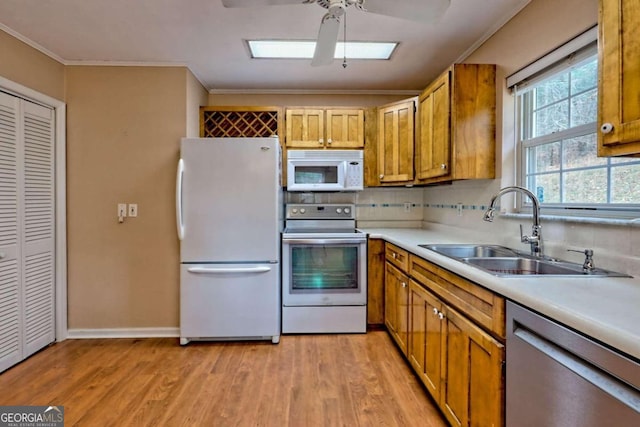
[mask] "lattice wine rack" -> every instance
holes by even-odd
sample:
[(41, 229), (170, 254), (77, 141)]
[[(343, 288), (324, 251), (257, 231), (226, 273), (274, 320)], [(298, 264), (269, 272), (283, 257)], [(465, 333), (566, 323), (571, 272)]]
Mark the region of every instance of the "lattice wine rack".
[(263, 137), (278, 136), (282, 137), (280, 124), (281, 110), (279, 107), (200, 107), (200, 137)]

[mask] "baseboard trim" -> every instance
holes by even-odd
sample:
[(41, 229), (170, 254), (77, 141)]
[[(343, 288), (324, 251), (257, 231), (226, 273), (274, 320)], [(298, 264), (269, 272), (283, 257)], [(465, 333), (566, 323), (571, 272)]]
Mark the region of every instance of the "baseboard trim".
[(176, 328), (123, 328), (101, 329), (68, 329), (67, 339), (86, 339), (109, 338), (138, 338), (179, 337), (179, 328), (175, 327)]

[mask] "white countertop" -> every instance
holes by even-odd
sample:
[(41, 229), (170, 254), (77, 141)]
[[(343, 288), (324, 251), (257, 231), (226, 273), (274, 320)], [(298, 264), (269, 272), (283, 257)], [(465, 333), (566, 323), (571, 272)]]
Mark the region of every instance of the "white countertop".
[(492, 242), (474, 240), (474, 234), (462, 231), (390, 228), (365, 229), (360, 229), (372, 238), (381, 238), (506, 297), (636, 358), (640, 360), (640, 277), (631, 278), (567, 277), (499, 277), (463, 263), (418, 246), (420, 244), (451, 243), (475, 243), (492, 244)]

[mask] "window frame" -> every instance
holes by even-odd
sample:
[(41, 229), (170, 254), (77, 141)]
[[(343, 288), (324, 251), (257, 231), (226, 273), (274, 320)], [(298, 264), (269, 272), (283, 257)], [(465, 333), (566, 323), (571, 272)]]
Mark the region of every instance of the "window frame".
[[(598, 51), (596, 42), (592, 42), (516, 84), (512, 86), (515, 99), (514, 129), (516, 140), (516, 184), (528, 189), (527, 174), (528, 169), (526, 149), (558, 141), (562, 145), (564, 140), (597, 133), (597, 119), (593, 122), (554, 132), (534, 138), (524, 139), (533, 126), (531, 120), (532, 102), (525, 106), (525, 94), (532, 91), (539, 84), (558, 74), (569, 72), (573, 68), (581, 66), (588, 60), (597, 57)], [(640, 218), (640, 204), (623, 204), (555, 203), (543, 202), (541, 206), (541, 214), (556, 216), (572, 216), (602, 218)], [(607, 178), (607, 194), (610, 194), (612, 184), (611, 180), (612, 164), (611, 158), (602, 157), (607, 159), (606, 166), (588, 166), (577, 170), (602, 169), (606, 170)], [(516, 211), (523, 213), (531, 212), (532, 204), (529, 198), (519, 194), (516, 200)], [(559, 175), (562, 197), (562, 186), (563, 170), (561, 157), (560, 169), (553, 173)], [(629, 158), (629, 164), (640, 164), (640, 159)], [(572, 94), (568, 99), (570, 104), (571, 98), (580, 94)]]

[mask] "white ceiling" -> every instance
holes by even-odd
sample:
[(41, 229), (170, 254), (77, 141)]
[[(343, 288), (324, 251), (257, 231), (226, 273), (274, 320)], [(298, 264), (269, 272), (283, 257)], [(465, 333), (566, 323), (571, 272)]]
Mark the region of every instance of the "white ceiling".
[(223, 8), (220, 0), (0, 0), (0, 28), (36, 47), (65, 64), (114, 64), (187, 65), (208, 90), (300, 90), (383, 91), (420, 90), (449, 65), (461, 59), (526, 5), (531, 0), (453, 0), (445, 15), (435, 24), (425, 24), (363, 12), (350, 7), (347, 13), (347, 40), (396, 41), (401, 43), (390, 61), (349, 61), (347, 68), (342, 68), (342, 60), (337, 60), (329, 67), (311, 67), (310, 60), (284, 60), (250, 59), (245, 43), (245, 39), (316, 39), (321, 18), (327, 11), (316, 4), (287, 5), (234, 9)]

